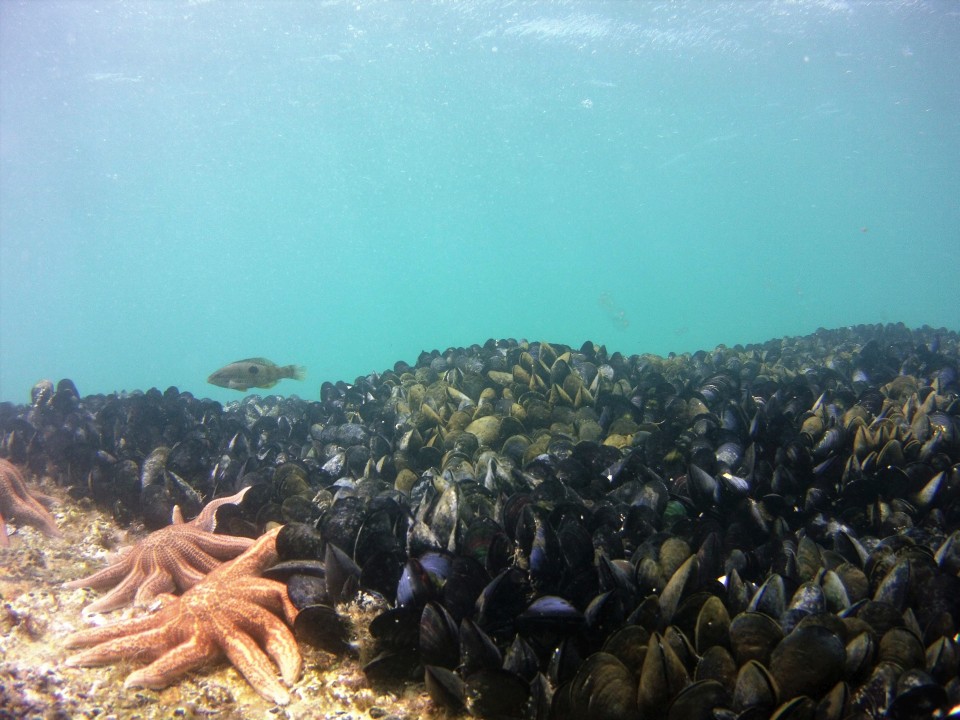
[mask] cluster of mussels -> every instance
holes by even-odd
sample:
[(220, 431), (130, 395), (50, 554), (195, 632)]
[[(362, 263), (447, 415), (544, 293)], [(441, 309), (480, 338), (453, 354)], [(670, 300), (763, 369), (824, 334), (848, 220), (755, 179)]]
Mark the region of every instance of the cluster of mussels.
[(507, 340), (422, 354), (414, 364), (321, 388), (321, 401), (252, 396), (225, 406), (175, 390), (81, 398), (70, 381), (37, 384), (29, 406), (0, 405), (1, 454), (40, 473), (55, 474), (77, 497), (89, 497), (123, 519), (137, 516), (153, 527), (166, 523), (174, 503), (194, 512), (205, 498), (251, 488), (233, 517), (221, 518), (220, 530), (254, 535), (271, 520), (286, 524), (276, 541), (281, 563), (267, 572), (286, 581), (291, 599), (302, 611), (298, 629), (330, 647), (345, 649), (347, 634), (331, 606), (361, 590), (382, 596), (390, 606), (369, 627), (377, 645), (363, 664), (372, 683), (421, 678), (435, 703), (483, 717), (526, 718), (923, 718), (943, 716), (960, 703), (960, 336), (953, 332), (889, 325), (823, 330), (807, 336), (670, 357), (624, 356), (586, 342), (581, 348)]

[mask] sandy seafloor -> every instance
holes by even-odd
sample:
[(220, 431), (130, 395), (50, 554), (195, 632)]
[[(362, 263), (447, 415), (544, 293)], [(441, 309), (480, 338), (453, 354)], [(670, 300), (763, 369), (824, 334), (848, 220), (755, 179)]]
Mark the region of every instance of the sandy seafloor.
[(130, 662), (96, 668), (69, 668), (62, 663), (73, 651), (63, 647), (63, 639), (74, 631), (144, 612), (128, 608), (83, 617), (81, 609), (101, 593), (88, 589), (66, 590), (61, 583), (87, 575), (105, 565), (111, 552), (135, 542), (146, 533), (142, 527), (124, 528), (87, 502), (78, 503), (66, 498), (64, 491), (47, 482), (40, 489), (62, 500), (53, 512), (64, 538), (49, 538), (30, 527), (8, 522), (10, 548), (0, 548), (0, 720), (29, 718), (34, 719), (126, 718), (148, 720), (163, 718), (210, 718), (216, 720), (248, 718), (313, 718), (405, 720), (421, 716), (443, 718), (447, 713), (432, 706), (422, 683), (373, 690), (360, 668), (371, 647), (366, 625), (379, 608), (372, 597), (337, 610), (351, 617), (359, 658), (338, 656), (300, 644), (304, 659), (304, 673), (291, 692), (291, 704), (279, 707), (260, 697), (227, 661), (196, 671), (180, 681), (160, 691), (139, 688), (123, 689), (124, 678), (140, 665)]

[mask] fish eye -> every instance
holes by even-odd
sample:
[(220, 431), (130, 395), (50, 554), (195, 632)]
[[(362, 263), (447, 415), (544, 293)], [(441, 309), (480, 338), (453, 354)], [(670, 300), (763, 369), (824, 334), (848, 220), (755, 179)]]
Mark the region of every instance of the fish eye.
[(258, 372), (258, 367), (256, 366), (251, 366), (248, 368), (248, 372), (253, 375), (256, 375)]

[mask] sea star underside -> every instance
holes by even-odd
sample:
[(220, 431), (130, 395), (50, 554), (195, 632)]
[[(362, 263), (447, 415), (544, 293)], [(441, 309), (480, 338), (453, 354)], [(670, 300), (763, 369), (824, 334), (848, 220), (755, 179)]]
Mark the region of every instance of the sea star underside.
[(259, 573), (277, 561), (275, 542), (279, 527), (263, 535), (243, 554), (217, 568), (181, 596), (161, 595), (159, 610), (149, 615), (75, 633), (65, 640), (69, 648), (90, 648), (66, 659), (67, 666), (88, 666), (108, 664), (121, 659), (146, 659), (151, 663), (127, 676), (124, 687), (164, 688), (194, 669), (203, 666), (225, 655), (261, 696), (279, 705), (290, 702), (289, 692), (276, 677), (276, 667), (286, 685), (292, 685), (301, 676), (302, 658), (290, 628), (297, 614), (283, 583), (259, 577)]

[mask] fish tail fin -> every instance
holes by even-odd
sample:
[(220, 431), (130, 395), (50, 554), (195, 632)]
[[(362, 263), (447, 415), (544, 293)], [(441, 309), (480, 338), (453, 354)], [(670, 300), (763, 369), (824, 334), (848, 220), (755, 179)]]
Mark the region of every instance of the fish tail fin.
[(289, 365), (284, 368), (284, 376), (296, 380), (303, 380), (305, 376), (305, 369), (303, 366), (293, 365)]

